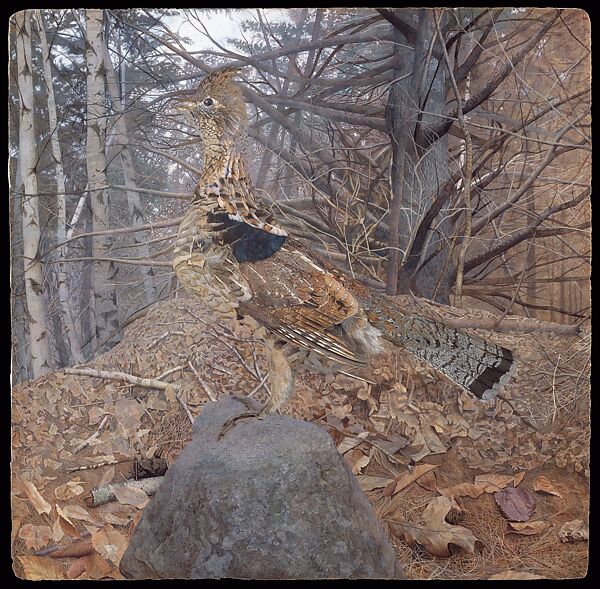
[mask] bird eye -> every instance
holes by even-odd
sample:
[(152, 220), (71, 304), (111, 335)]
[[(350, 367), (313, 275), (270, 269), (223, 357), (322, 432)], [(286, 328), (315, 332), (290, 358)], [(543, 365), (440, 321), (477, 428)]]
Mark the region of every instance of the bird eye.
[(206, 98), (203, 102), (204, 105), (208, 107), (212, 106), (214, 103), (213, 99), (211, 98)]

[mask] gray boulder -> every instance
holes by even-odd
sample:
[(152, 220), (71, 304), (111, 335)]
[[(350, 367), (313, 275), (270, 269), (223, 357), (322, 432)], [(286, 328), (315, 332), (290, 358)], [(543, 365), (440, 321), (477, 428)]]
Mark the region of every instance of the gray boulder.
[(241, 420), (220, 440), (219, 433), (226, 420), (247, 410), (240, 402), (228, 397), (206, 407), (194, 423), (192, 440), (167, 472), (164, 481), (145, 509), (120, 564), (122, 574), (129, 578), (218, 578), (265, 579), (378, 578), (404, 578), (392, 548), (366, 497), (326, 431), (316, 425), (284, 416)]

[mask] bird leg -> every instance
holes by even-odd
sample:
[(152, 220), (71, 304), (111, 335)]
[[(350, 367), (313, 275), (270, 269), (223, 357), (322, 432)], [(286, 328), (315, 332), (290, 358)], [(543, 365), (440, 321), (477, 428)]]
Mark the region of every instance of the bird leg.
[(229, 418), (224, 424), (219, 435), (219, 440), (238, 423), (238, 421), (251, 418), (255, 418), (262, 419), (266, 416), (274, 413), (291, 397), (294, 388), (295, 372), (290, 366), (287, 356), (289, 352), (286, 348), (278, 349), (273, 340), (266, 340), (266, 346), (269, 356), (270, 395), (267, 402), (259, 412), (249, 406), (249, 402), (247, 397), (233, 397), (237, 400), (245, 405), (250, 411)]

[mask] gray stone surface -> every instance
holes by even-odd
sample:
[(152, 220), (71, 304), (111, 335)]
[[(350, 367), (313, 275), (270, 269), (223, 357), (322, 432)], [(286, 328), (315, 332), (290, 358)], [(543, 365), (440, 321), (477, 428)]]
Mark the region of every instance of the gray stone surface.
[(219, 441), (218, 435), (224, 422), (231, 416), (247, 410), (231, 396), (206, 406), (195, 422), (193, 439), (167, 472), (163, 483), (147, 506), (121, 562), (121, 572), (128, 578), (228, 578), (281, 579), (353, 578), (403, 578), (402, 569), (366, 497), (326, 431), (318, 426), (285, 416), (268, 416), (262, 420), (252, 419), (240, 421)]

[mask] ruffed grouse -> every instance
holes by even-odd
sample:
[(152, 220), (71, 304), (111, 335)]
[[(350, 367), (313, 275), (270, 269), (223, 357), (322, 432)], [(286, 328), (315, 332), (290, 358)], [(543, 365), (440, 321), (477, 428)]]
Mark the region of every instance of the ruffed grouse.
[(514, 371), (514, 359), (510, 350), (426, 318), (406, 313), (389, 298), (375, 293), (318, 258), (290, 236), (258, 202), (246, 166), (243, 149), (247, 120), (246, 106), (240, 87), (232, 80), (238, 71), (230, 68), (211, 73), (204, 78), (193, 95), (178, 102), (177, 109), (187, 112), (189, 124), (198, 129), (203, 144), (204, 168), (186, 215), (180, 226), (174, 252), (174, 270), (181, 283), (200, 296), (216, 315), (250, 314), (274, 336), (267, 348), (271, 350), (270, 398), (260, 414), (274, 412), (292, 393), (294, 372), (287, 360), (290, 354), (287, 348), (280, 352), (274, 342), (278, 338), (325, 358), (328, 363), (339, 367), (360, 365), (383, 351), (385, 340), (404, 348), (480, 398), (491, 399)]

